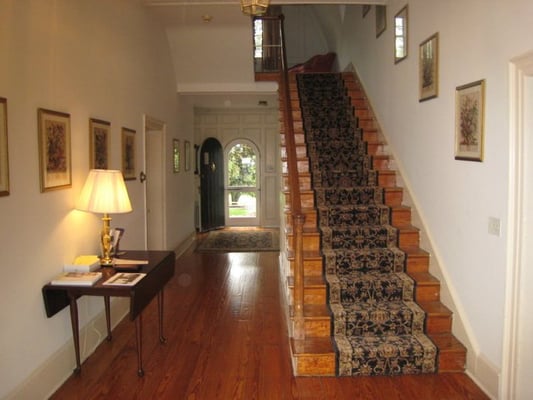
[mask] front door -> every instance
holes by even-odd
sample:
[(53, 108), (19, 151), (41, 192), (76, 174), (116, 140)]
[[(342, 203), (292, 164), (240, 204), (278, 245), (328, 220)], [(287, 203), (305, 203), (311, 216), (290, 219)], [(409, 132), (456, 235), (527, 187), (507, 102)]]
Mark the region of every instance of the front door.
[(259, 153), (256, 147), (251, 141), (240, 139), (229, 144), (226, 149), (226, 189), (225, 193), (226, 209), (226, 225), (231, 226), (259, 226), (259, 217), (260, 181), (259, 174), (260, 170)]
[(222, 146), (218, 140), (214, 138), (208, 138), (203, 143), (200, 150), (200, 187), (201, 216), (200, 231), (207, 231), (224, 227), (224, 167)]

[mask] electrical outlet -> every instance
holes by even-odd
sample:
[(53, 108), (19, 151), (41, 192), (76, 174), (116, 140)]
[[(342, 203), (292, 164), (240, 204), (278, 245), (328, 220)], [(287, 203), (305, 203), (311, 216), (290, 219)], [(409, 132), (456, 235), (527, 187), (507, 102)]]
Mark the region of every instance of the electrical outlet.
[(488, 222), (488, 233), (499, 237), (501, 233), (501, 226), (500, 219), (495, 217), (489, 217)]

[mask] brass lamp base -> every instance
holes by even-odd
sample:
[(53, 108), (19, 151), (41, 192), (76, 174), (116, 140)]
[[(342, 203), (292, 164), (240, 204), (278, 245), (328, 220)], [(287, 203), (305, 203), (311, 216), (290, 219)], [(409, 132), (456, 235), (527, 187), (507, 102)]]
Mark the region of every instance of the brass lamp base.
[(110, 234), (110, 225), (111, 217), (105, 212), (102, 218), (103, 224), (101, 235), (101, 241), (102, 255), (100, 261), (100, 265), (105, 266), (113, 266), (113, 260), (110, 255), (111, 253), (111, 246), (112, 248), (111, 242), (112, 240)]

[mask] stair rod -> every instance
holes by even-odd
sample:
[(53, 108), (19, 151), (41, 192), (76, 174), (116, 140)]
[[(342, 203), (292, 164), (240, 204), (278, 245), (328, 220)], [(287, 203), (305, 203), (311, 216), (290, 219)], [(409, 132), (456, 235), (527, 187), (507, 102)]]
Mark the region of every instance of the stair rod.
[(285, 42), (284, 27), (284, 17), (282, 14), (275, 17), (264, 16), (263, 19), (279, 19), (281, 48), (280, 95), (283, 99), (284, 126), (285, 144), (287, 156), (289, 190), (290, 194), (290, 204), (292, 219), (294, 262), (294, 280), (293, 307), (294, 311), (292, 332), (295, 339), (304, 339), (305, 335), (304, 322), (304, 279), (303, 256), (303, 227), (305, 220), (305, 216), (301, 210), (300, 189), (295, 140), (294, 135), (294, 125), (290, 95), (289, 80)]

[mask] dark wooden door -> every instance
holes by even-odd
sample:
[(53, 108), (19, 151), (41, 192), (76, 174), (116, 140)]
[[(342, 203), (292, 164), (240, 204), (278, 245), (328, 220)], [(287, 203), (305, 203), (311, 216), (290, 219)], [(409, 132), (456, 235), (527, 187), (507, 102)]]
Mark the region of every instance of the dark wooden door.
[(208, 138), (203, 143), (200, 150), (200, 166), (201, 188), (201, 231), (206, 231), (224, 227), (225, 220), (224, 209), (224, 166), (222, 146), (218, 140), (214, 138)]

